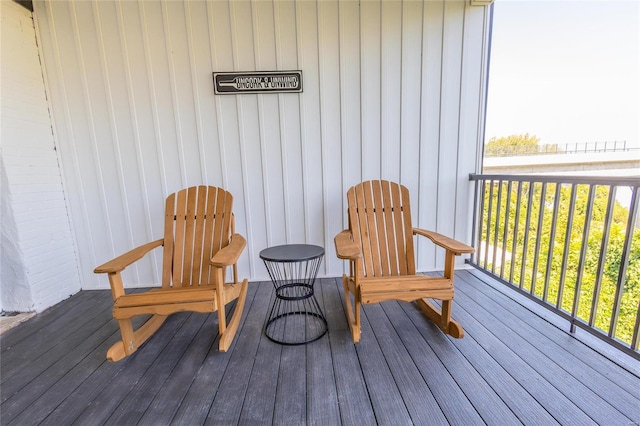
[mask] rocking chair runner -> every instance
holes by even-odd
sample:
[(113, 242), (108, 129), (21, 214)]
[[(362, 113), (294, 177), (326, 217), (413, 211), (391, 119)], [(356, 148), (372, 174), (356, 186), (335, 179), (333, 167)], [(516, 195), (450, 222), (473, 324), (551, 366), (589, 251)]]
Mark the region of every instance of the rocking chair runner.
[[(359, 343), (361, 331), (360, 304), (378, 303), (387, 300), (415, 301), (426, 316), (440, 327), (443, 332), (457, 338), (463, 337), (464, 333), (462, 326), (451, 319), (451, 308), (454, 295), (454, 261), (456, 255), (475, 252), (472, 247), (437, 233), (412, 227), (408, 188), (401, 185), (383, 180), (362, 182), (349, 189), (347, 193), (349, 229), (339, 233), (334, 240), (338, 258), (349, 260), (349, 275), (343, 274), (343, 281), (347, 316), (354, 343)], [(443, 277), (430, 277), (416, 274), (413, 239), (414, 235), (427, 237), (446, 251)], [(430, 302), (429, 298), (442, 300), (442, 310)], [(354, 300), (352, 305), (351, 294)]]
[[(136, 248), (96, 268), (94, 273), (107, 273), (114, 301), (113, 316), (119, 323), (122, 338), (107, 351), (107, 360), (117, 361), (133, 353), (152, 336), (170, 314), (185, 311), (208, 313), (218, 311), (219, 331), (220, 335), (219, 350), (225, 352), (231, 344), (239, 325), (246, 297), (248, 283), (247, 278), (239, 283), (236, 263), (246, 244), (245, 238), (235, 233), (232, 209), (232, 195), (226, 191), (215, 187), (200, 186), (184, 189), (166, 198), (164, 237)], [(137, 294), (125, 294), (121, 274), (126, 267), (143, 257), (147, 253), (158, 246), (163, 246), (162, 287)], [(131, 320), (134, 316), (152, 314), (145, 324), (134, 331)], [(226, 319), (225, 304), (238, 299), (230, 321)], [(224, 283), (226, 266), (233, 266), (233, 283)]]

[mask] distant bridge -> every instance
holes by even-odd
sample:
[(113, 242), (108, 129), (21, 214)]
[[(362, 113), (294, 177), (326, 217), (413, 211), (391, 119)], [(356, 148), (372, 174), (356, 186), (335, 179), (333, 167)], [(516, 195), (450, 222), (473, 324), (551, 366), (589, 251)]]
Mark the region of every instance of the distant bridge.
[(483, 173), (488, 174), (552, 174), (634, 176), (640, 176), (640, 148), (630, 148), (623, 142), (603, 142), (599, 143), (577, 144), (540, 146), (540, 150), (533, 152), (529, 147), (519, 147), (509, 152), (485, 152), (483, 168)]

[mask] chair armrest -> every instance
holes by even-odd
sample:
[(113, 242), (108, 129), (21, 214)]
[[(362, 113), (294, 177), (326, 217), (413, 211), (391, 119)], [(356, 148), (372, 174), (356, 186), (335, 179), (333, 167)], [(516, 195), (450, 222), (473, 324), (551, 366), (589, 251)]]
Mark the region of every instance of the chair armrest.
[(246, 240), (239, 234), (233, 234), (230, 243), (215, 254), (210, 261), (210, 264), (216, 267), (223, 267), (233, 265), (236, 263), (246, 245)]
[(418, 228), (413, 228), (413, 234), (427, 237), (431, 240), (437, 245), (447, 250), (453, 252), (456, 256), (464, 253), (474, 253), (476, 249), (463, 243), (435, 232), (422, 229)]
[(351, 260), (359, 258), (362, 256), (359, 245), (352, 240), (352, 233), (348, 230), (343, 230), (334, 238), (334, 242), (336, 250), (337, 257), (341, 259)]
[(160, 239), (155, 241), (148, 243), (133, 249), (126, 253), (117, 257), (110, 261), (99, 266), (94, 269), (94, 273), (113, 273), (121, 271), (131, 264), (140, 259), (148, 252), (155, 248), (163, 245), (164, 239)]

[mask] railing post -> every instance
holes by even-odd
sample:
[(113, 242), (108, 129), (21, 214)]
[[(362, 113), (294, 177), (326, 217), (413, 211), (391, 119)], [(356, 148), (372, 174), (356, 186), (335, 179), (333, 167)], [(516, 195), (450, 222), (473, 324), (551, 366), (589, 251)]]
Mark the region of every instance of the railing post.
[[(636, 219), (638, 214), (639, 194), (640, 186), (634, 186), (633, 191), (625, 235), (625, 239), (622, 252), (619, 271), (614, 303), (611, 319), (609, 333), (609, 337), (614, 337), (621, 304), (626, 277), (626, 272), (628, 265)], [(636, 332), (638, 325), (636, 320), (636, 322)]]
[[(469, 179), (474, 182), (474, 192), (473, 211), (472, 220), (471, 241), (473, 245), (475, 239), (478, 216), (481, 212), (479, 213), (478, 199), (479, 185), (479, 181), (474, 179), (475, 174), (470, 174)], [(470, 262), (473, 263), (475, 262), (475, 252), (470, 255)]]
[(484, 179), (478, 181), (479, 187), (478, 195), (480, 204), (478, 230), (477, 241), (476, 245), (477, 249), (476, 251), (477, 255), (477, 263), (479, 266), (481, 258), (481, 251), (482, 229), (484, 217), (484, 202), (485, 196), (484, 196), (486, 189), (486, 183)]
[[(484, 267), (487, 268), (488, 258), (488, 253), (489, 249), (488, 246), (490, 239), (491, 218), (492, 216), (493, 194), (493, 180), (490, 180), (489, 183), (490, 186), (489, 191), (489, 196), (487, 216), (487, 224), (485, 244), (484, 263)], [(484, 193), (483, 196), (484, 199)]]
[(639, 347), (640, 321), (640, 302), (638, 305), (638, 309), (636, 315), (636, 319), (631, 345), (631, 350), (636, 351), (638, 351)]
[(546, 192), (547, 182), (542, 183), (540, 200), (539, 213), (536, 236), (536, 239), (533, 256), (534, 256), (534, 261), (532, 269), (531, 290), (531, 294), (535, 294), (535, 288), (537, 279), (538, 257), (540, 246), (540, 242), (542, 235), (543, 222), (545, 206)]
[[(589, 191), (583, 231), (583, 238), (581, 247), (576, 280), (574, 300), (571, 314), (574, 319), (578, 314), (584, 268), (585, 258), (587, 249), (591, 218), (592, 215), (595, 189), (595, 185), (591, 184), (589, 188)], [(575, 323), (572, 321), (571, 328), (571, 332), (575, 333)]]
[(492, 272), (495, 272), (496, 260), (497, 251), (498, 247), (498, 239), (500, 218), (502, 197), (502, 180), (498, 180), (498, 190), (496, 212), (496, 218), (495, 223), (493, 247), (492, 266)]
[(560, 202), (562, 184), (556, 183), (554, 198), (554, 204), (553, 213), (549, 238), (549, 246), (547, 256), (547, 265), (545, 275), (543, 297), (543, 299), (546, 303), (548, 300), (548, 295), (550, 276), (553, 259), (554, 246), (556, 231), (556, 226), (558, 217)]
[(519, 287), (521, 290), (524, 286), (526, 271), (527, 249), (528, 245), (532, 205), (534, 188), (535, 186), (533, 181), (528, 181), (528, 188), (529, 192), (528, 196), (526, 217), (525, 222), (524, 239), (522, 251), (522, 258), (521, 273)]
[(510, 271), (509, 283), (513, 283), (514, 272), (515, 268), (515, 255), (516, 253), (518, 236), (521, 201), (522, 185), (522, 181), (519, 181), (518, 184), (516, 206), (516, 211), (514, 225), (514, 236), (512, 246), (512, 260), (511, 264)]
[(605, 264), (607, 250), (609, 242), (609, 231), (613, 214), (615, 202), (615, 196), (617, 187), (610, 185), (605, 220), (603, 227), (603, 234), (601, 242), (598, 264), (596, 274), (596, 281), (594, 285), (594, 292), (592, 300), (592, 304), (589, 321), (590, 326), (594, 325), (597, 314), (598, 304)]
[(571, 194), (569, 203), (565, 237), (560, 278), (558, 286), (558, 294), (556, 306), (557, 309), (561, 309), (564, 291), (564, 283), (566, 276), (566, 272), (568, 264), (568, 259), (569, 249), (572, 231), (577, 189), (577, 185), (574, 183), (571, 187)]
[[(509, 219), (510, 213), (510, 207), (512, 187), (512, 181), (509, 179), (507, 187), (507, 196), (505, 212), (505, 217), (503, 237), (503, 242), (501, 258), (501, 268), (500, 277), (503, 278), (504, 274), (504, 269), (505, 265), (507, 248), (506, 246), (508, 238)], [(512, 269), (513, 265), (511, 262), (511, 269)], [(512, 257), (511, 261), (512, 263), (513, 259)]]

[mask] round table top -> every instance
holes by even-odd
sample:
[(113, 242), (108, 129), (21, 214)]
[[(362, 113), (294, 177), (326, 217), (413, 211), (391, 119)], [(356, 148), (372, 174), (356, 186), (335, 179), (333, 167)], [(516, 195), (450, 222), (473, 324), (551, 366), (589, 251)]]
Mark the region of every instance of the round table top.
[(324, 255), (324, 248), (315, 245), (301, 244), (286, 244), (267, 248), (261, 251), (259, 255), (262, 260), (276, 262), (294, 262), (314, 259)]

